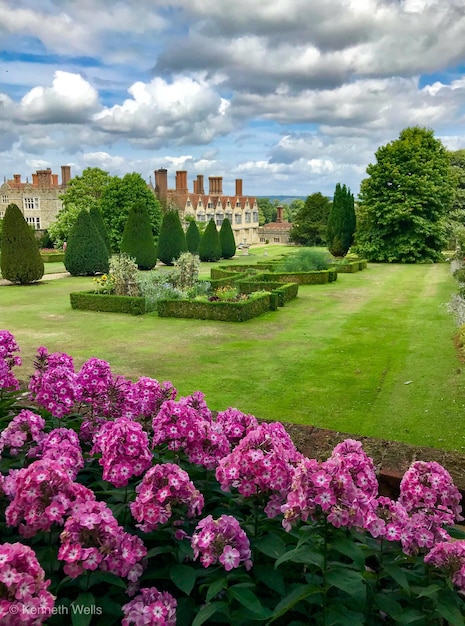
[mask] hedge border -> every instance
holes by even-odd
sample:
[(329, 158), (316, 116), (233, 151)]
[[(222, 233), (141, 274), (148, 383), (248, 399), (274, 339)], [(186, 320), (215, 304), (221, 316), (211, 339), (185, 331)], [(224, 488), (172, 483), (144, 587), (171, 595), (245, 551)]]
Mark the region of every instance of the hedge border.
[(99, 294), (91, 292), (74, 292), (69, 294), (72, 309), (108, 312), (122, 313), (134, 315), (141, 315), (154, 310), (148, 306), (144, 297), (122, 296), (110, 294)]
[(64, 260), (64, 253), (41, 253), (41, 257), (44, 263), (57, 262), (63, 262)]
[(159, 317), (171, 317), (180, 318), (203, 319), (231, 322), (243, 322), (258, 316), (266, 312), (277, 308), (277, 303), (278, 297), (272, 297), (272, 293), (265, 293), (256, 296), (249, 300), (241, 302), (225, 302), (223, 301), (207, 302), (187, 300), (169, 300), (159, 301), (157, 309)]

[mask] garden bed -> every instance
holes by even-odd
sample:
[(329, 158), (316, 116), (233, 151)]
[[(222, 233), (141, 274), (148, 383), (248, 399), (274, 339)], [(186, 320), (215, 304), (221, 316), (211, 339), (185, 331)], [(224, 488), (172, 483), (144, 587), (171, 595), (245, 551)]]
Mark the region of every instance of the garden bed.
[(75, 292), (70, 294), (71, 307), (74, 309), (96, 311), (107, 312), (124, 313), (134, 315), (139, 315), (144, 314), (153, 310), (148, 306), (144, 297), (124, 296), (109, 294), (97, 294), (93, 292)]
[(274, 296), (270, 293), (263, 293), (247, 300), (235, 302), (219, 301), (210, 302), (186, 300), (171, 300), (159, 301), (157, 309), (159, 317), (170, 317), (199, 319), (236, 322), (243, 322), (258, 316), (268, 311), (277, 309), (278, 305), (278, 295)]

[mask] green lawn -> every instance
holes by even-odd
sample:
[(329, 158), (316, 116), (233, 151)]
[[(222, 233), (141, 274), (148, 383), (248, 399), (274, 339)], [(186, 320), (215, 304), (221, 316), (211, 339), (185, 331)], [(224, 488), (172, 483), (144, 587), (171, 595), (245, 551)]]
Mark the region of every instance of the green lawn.
[[(221, 410), (233, 406), (262, 418), (309, 424), (359, 434), (460, 451), (465, 451), (464, 407), (465, 403), (465, 378), (453, 347), (454, 323), (445, 306), (456, 287), (447, 265), (370, 265), (367, 270), (354, 274), (341, 274), (334, 284), (299, 287), (299, 298), (283, 308), (242, 324), (180, 319), (160, 319), (155, 313), (140, 317), (70, 310), (69, 292), (91, 288), (92, 278), (43, 279), (39, 285), (0, 287), (0, 325), (14, 333), (20, 346), (24, 363), (20, 377), (24, 379), (32, 372), (32, 360), (38, 345), (44, 345), (51, 351), (65, 351), (73, 356), (77, 367), (90, 356), (107, 359), (115, 372), (134, 379), (142, 375), (172, 381), (182, 396), (201, 389), (211, 409)], [(258, 260), (263, 250), (252, 250), (252, 256), (237, 258), (234, 262)]]

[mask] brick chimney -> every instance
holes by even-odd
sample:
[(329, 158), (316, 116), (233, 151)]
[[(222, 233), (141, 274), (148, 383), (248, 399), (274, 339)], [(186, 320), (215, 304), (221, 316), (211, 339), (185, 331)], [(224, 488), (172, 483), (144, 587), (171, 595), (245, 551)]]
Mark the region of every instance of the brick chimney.
[(205, 195), (204, 186), (204, 176), (199, 174), (198, 176), (197, 174), (197, 186), (196, 184), (197, 189), (197, 193), (201, 195)]
[(276, 223), (282, 223), (283, 221), (283, 208), (282, 206), (278, 206), (277, 208), (277, 212)]
[(209, 194), (212, 195), (221, 195), (223, 194), (222, 189), (222, 182), (223, 178), (218, 176), (214, 177), (209, 177)]
[(71, 167), (68, 165), (62, 165), (61, 168), (62, 185), (63, 187), (67, 186), (69, 182), (71, 179)]
[(176, 191), (188, 192), (187, 173), (188, 172), (184, 170), (182, 171), (177, 171), (176, 174)]
[(155, 192), (158, 198), (162, 203), (166, 203), (167, 199), (168, 179), (167, 177), (168, 173), (166, 169), (161, 168), (154, 172), (155, 178)]
[(235, 195), (237, 196), (241, 196), (243, 195), (242, 180), (243, 179), (236, 179), (235, 184)]
[(15, 184), (21, 184), (21, 174), (14, 174), (13, 179)]
[(44, 170), (37, 170), (38, 187), (46, 189), (52, 187), (52, 173), (50, 168), (48, 168)]

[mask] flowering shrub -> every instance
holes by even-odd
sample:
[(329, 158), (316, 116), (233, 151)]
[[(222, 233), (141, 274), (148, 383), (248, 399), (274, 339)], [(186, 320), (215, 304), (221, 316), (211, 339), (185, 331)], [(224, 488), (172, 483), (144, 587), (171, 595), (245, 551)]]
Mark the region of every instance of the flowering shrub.
[(402, 624), (464, 625), (465, 610), (465, 534), (455, 525), (462, 520), (459, 493), (447, 471), (436, 462), (415, 462), (404, 475), (397, 500), (379, 495), (375, 466), (358, 441), (349, 439), (337, 445), (326, 461), (304, 457), (296, 448), (282, 424), (261, 422), (233, 407), (215, 414), (208, 406), (201, 391), (178, 399), (173, 384), (144, 377), (135, 382), (113, 374), (107, 362), (90, 358), (76, 373), (71, 356), (39, 348), (28, 390), (21, 397), (13, 368), (21, 364), (15, 339), (7, 330), (0, 333), (0, 409), (0, 530), (6, 543), (0, 545), (0, 624), (12, 624), (138, 625), (265, 624), (287, 625)]

